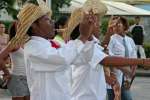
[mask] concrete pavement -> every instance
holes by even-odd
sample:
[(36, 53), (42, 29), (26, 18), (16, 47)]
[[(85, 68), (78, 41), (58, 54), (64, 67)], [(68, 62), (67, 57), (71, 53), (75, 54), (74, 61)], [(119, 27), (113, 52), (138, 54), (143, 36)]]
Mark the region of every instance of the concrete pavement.
[[(136, 77), (134, 81), (131, 89), (132, 91), (133, 96), (133, 100), (150, 100), (150, 78), (148, 77)], [(10, 95), (8, 91), (4, 90), (0, 90), (0, 100), (11, 100), (11, 97), (8, 95)]]

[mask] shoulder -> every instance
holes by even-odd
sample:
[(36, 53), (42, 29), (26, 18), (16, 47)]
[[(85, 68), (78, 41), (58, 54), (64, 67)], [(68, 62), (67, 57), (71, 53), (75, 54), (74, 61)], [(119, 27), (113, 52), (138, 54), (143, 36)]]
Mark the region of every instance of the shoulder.
[(131, 37), (127, 36), (126, 37), (127, 41), (128, 41), (133, 44), (135, 44), (133, 39)]
[[(34, 40), (33, 41), (32, 39), (28, 41), (24, 46), (24, 52), (27, 53), (37, 53), (44, 49), (46, 47), (45, 44), (40, 41)], [(50, 48), (50, 45), (49, 46)], [(48, 47), (48, 46), (47, 45), (47, 47)]]
[(110, 42), (115, 41), (116, 41), (118, 37), (117, 34), (115, 34), (110, 37)]
[(9, 37), (9, 35), (4, 33), (1, 37), (1, 38), (5, 38), (8, 39)]

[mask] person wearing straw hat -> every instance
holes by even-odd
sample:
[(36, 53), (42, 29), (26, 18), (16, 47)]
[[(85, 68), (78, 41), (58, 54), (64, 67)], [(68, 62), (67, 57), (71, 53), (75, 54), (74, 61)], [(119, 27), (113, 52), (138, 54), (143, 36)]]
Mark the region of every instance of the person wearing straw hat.
[[(24, 52), (23, 47), (20, 47), (19, 49), (13, 52), (10, 52), (9, 57), (10, 55), (11, 63), (11, 72), (9, 76), (10, 76), (9, 80), (7, 77), (7, 87), (12, 97), (12, 100), (30, 100), (30, 95), (28, 86), (27, 81), (26, 75), (26, 71), (24, 59)], [(10, 27), (9, 30), (9, 34), (10, 40), (15, 36), (17, 28), (17, 21), (14, 21)]]
[[(133, 65), (142, 64), (142, 59), (131, 59), (119, 57), (113, 57), (109, 56), (103, 52), (103, 48), (96, 43), (95, 44), (93, 54), (89, 56), (83, 55), (79, 55), (78, 58), (75, 59), (73, 64), (72, 65), (72, 70), (71, 93), (71, 100), (105, 100), (106, 98), (106, 85), (104, 76), (104, 72), (102, 68), (102, 65), (107, 66), (117, 67), (121, 67), (129, 65)], [(74, 33), (74, 30), (82, 25), (80, 22), (82, 18), (82, 13), (84, 12), (88, 12), (90, 11), (96, 15), (96, 18), (97, 19), (100, 17), (96, 14), (100, 14), (101, 16), (105, 14), (107, 10), (106, 6), (98, 0), (87, 0), (83, 6), (83, 7), (77, 9), (73, 11), (73, 12), (71, 15), (70, 20), (68, 23), (69, 30), (66, 32), (70, 32), (68, 34), (72, 33), (72, 30)], [(93, 28), (92, 33), (94, 32), (94, 29), (97, 23), (95, 23)], [(147, 64), (150, 63), (148, 58), (147, 61), (145, 60)], [(89, 37), (90, 41), (92, 38), (92, 34), (90, 38)], [(72, 34), (70, 34), (73, 36), (76, 36)]]
[[(54, 35), (54, 24), (52, 20), (50, 19), (51, 11), (47, 8), (43, 2), (41, 2), (37, 5), (30, 3), (26, 3), (21, 10), (18, 15), (18, 21), (19, 19), (17, 30), (17, 35), (12, 40), (9, 44), (7, 48), (1, 53), (1, 58), (6, 57), (6, 54), (15, 48), (17, 48), (25, 43), (24, 48), (24, 52), (26, 68), (27, 79), (30, 92), (31, 100), (70, 100), (70, 95), (69, 88), (66, 77), (64, 74), (65, 71), (76, 57), (77, 56), (84, 51), (90, 51), (93, 49), (92, 44), (94, 43), (90, 42), (86, 43), (86, 42), (89, 37), (91, 33), (91, 26), (92, 28), (94, 22), (94, 18), (92, 14), (83, 14), (85, 15), (81, 29), (81, 34), (78, 40), (68, 42), (64, 47), (57, 49), (50, 46), (51, 44), (48, 39), (53, 39)], [(87, 28), (85, 31), (85, 27), (88, 27), (88, 31)]]

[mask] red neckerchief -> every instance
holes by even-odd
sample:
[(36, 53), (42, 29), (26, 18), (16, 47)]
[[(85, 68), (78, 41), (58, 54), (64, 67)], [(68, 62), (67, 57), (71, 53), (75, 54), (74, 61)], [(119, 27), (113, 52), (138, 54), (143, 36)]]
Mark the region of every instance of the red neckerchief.
[(50, 39), (51, 45), (52, 47), (57, 49), (60, 48), (60, 44), (58, 42), (51, 40)]

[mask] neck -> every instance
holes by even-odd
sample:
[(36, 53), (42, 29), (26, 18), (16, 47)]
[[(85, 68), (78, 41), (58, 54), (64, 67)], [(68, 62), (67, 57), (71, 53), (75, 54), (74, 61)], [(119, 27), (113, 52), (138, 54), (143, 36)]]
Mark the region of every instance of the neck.
[(117, 34), (123, 37), (125, 37), (125, 34), (123, 33), (119, 33)]
[(47, 39), (45, 37), (40, 35), (41, 34), (33, 33), (32, 32), (32, 36), (34, 36), (41, 37)]
[(32, 36), (36, 36), (41, 37), (45, 39), (48, 39), (46, 37), (41, 34), (44, 32), (37, 30), (32, 30)]

